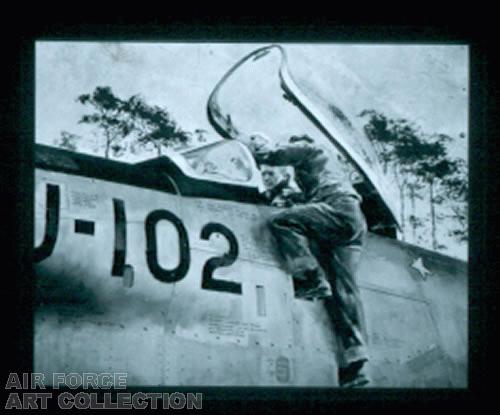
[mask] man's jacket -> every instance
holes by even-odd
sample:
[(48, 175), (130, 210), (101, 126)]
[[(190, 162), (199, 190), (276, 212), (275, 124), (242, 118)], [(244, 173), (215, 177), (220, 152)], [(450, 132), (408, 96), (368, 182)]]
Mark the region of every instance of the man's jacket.
[(295, 180), (297, 184), (303, 192), (306, 200), (309, 202), (317, 202), (331, 200), (332, 196), (337, 197), (347, 195), (351, 195), (357, 198), (361, 201), (361, 197), (355, 190), (345, 176), (338, 161), (322, 147), (312, 144), (298, 143), (284, 146), (271, 150), (262, 147), (254, 151), (254, 156), (258, 164), (264, 164), (274, 166), (293, 166), (295, 175)]

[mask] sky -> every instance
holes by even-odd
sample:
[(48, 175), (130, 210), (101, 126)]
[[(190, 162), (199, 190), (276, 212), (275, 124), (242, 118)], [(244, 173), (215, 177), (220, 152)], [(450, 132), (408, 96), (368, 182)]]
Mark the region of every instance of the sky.
[[(78, 123), (82, 115), (90, 111), (76, 100), (79, 95), (92, 92), (97, 86), (110, 86), (116, 95), (124, 99), (140, 93), (148, 103), (165, 107), (184, 130), (206, 129), (214, 137), (215, 132), (209, 123), (206, 114), (208, 96), (224, 73), (243, 56), (264, 44), (226, 43), (153, 43), (61, 42), (36, 42), (35, 138), (37, 142), (52, 145), (62, 131), (78, 134), (86, 138), (79, 151), (92, 152), (96, 138), (89, 127)], [(364, 109), (375, 109), (393, 117), (405, 118), (415, 122), (426, 132), (446, 134), (456, 138), (450, 145), (450, 154), (467, 159), (468, 135), (468, 53), (468, 47), (464, 45), (321, 44), (286, 44), (281, 44), (287, 51), (290, 71), (297, 83), (315, 91), (342, 110), (359, 129), (363, 122), (357, 115)], [(122, 161), (131, 161), (155, 156), (151, 153), (144, 156), (125, 156)]]
[[(192, 131), (197, 127), (212, 131), (206, 116), (206, 101), (215, 84), (232, 64), (262, 44), (111, 43), (56, 42), (36, 42), (36, 142), (51, 143), (64, 130), (76, 133), (88, 133), (84, 126), (77, 123), (86, 108), (75, 100), (78, 95), (91, 92), (97, 86), (109, 85), (117, 96), (125, 97), (140, 93), (149, 103), (165, 106), (181, 126)], [(468, 86), (468, 51), (466, 46), (456, 45), (407, 45), (283, 44), (289, 56), (290, 71), (296, 79), (319, 90), (353, 118), (364, 109), (375, 108), (390, 115), (407, 118), (417, 122), (425, 131), (448, 134), (454, 137), (467, 132)], [(456, 150), (466, 155), (466, 139)]]

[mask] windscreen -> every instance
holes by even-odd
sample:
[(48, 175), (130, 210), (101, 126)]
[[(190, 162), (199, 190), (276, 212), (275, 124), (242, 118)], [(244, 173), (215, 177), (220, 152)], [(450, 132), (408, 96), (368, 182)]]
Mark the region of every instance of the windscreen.
[(222, 141), (189, 151), (182, 154), (196, 174), (206, 179), (222, 181), (247, 183), (251, 181), (254, 176), (254, 165), (251, 160), (249, 152), (244, 150), (243, 146), (239, 143), (233, 142)]

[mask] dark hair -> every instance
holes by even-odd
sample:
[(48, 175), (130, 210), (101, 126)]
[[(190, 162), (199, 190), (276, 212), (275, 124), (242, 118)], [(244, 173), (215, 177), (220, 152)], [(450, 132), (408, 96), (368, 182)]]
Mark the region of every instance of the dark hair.
[(294, 143), (300, 141), (305, 141), (309, 143), (313, 143), (314, 141), (314, 139), (309, 136), (305, 134), (303, 135), (299, 135), (301, 136), (294, 135), (289, 138), (289, 141), (290, 143)]

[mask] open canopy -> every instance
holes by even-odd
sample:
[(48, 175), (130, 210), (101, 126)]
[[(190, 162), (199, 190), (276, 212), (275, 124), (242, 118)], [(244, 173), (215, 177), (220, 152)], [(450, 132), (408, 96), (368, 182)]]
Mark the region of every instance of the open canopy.
[(233, 139), (245, 142), (252, 133), (263, 133), (272, 141), (271, 145), (286, 141), (292, 135), (308, 134), (321, 144), (329, 147), (345, 165), (353, 182), (362, 182), (366, 194), (377, 200), (378, 208), (386, 211), (385, 216), (394, 224), (398, 224), (397, 192), (393, 191), (389, 182), (382, 172), (372, 145), (365, 136), (354, 129), (347, 116), (331, 102), (327, 102), (319, 93), (296, 83), (289, 72), (286, 52), (281, 46), (271, 45), (256, 50), (241, 59), (223, 76), (210, 95), (207, 108), (209, 120), (220, 135), (227, 139)]

